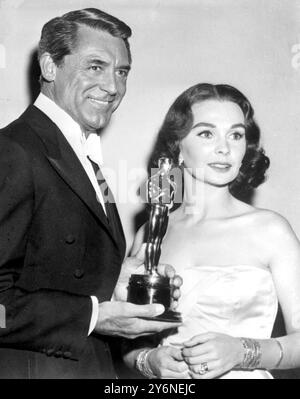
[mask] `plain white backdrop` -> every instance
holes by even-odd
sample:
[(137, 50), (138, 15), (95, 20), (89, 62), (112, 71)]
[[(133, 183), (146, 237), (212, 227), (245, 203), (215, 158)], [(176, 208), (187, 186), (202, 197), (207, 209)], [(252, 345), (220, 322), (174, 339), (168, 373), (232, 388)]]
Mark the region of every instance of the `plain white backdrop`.
[(116, 193), (129, 249), (134, 235), (134, 217), (143, 206), (135, 195), (136, 190), (141, 183), (158, 129), (168, 108), (176, 97), (189, 86), (199, 82), (226, 83), (236, 86), (249, 98), (255, 110), (257, 122), (261, 128), (264, 148), (271, 161), (268, 180), (257, 190), (254, 205), (275, 210), (288, 219), (300, 238), (300, 0), (70, 0), (0, 0), (0, 128), (20, 115), (30, 102), (31, 98), (28, 82), (28, 71), (31, 55), (36, 47), (43, 24), (51, 18), (75, 9), (90, 7), (97, 7), (118, 17), (130, 25), (133, 31), (131, 46), (133, 58), (133, 67), (128, 80), (128, 88), (126, 96), (103, 135), (103, 147), (105, 164), (117, 174), (121, 171), (120, 180), (129, 179), (129, 197)]

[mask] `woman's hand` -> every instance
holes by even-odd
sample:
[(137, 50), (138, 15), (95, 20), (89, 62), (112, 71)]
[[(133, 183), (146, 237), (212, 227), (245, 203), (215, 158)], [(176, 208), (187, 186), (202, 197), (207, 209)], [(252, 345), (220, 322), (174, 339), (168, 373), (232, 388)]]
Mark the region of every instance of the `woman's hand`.
[(210, 379), (215, 378), (234, 368), (243, 361), (244, 353), (244, 348), (239, 338), (234, 337), (224, 334), (209, 332), (207, 333), (199, 334), (183, 344), (182, 355), (190, 370), (191, 377), (195, 379)]
[(152, 350), (147, 359), (150, 367), (154, 375), (161, 379), (173, 378), (176, 379), (183, 379), (190, 378), (189, 373), (189, 369), (187, 365), (183, 360), (181, 352), (181, 349), (169, 346), (162, 346), (156, 348)]

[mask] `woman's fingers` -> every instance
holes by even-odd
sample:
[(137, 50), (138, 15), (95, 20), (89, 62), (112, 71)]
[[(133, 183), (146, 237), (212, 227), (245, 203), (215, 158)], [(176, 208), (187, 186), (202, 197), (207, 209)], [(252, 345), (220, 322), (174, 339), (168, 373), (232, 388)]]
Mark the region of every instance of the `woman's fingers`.
[(184, 357), (183, 355), (184, 360), (189, 367), (196, 366), (201, 363), (205, 361), (213, 361), (217, 360), (213, 353), (208, 352), (198, 356), (188, 357)]
[(185, 347), (192, 347), (196, 345), (202, 344), (206, 342), (215, 338), (216, 334), (211, 332), (206, 332), (208, 333), (204, 333), (196, 335), (189, 340), (184, 342), (183, 345)]
[(187, 364), (183, 361), (180, 349), (171, 347), (160, 347), (156, 353), (151, 353), (149, 357), (150, 363), (156, 371), (156, 375), (160, 378), (189, 378), (189, 369)]
[(195, 346), (189, 347), (183, 347), (182, 352), (184, 359), (192, 359), (192, 358), (205, 355), (212, 351), (212, 348), (210, 344), (208, 343), (202, 343), (204, 344), (199, 344)]

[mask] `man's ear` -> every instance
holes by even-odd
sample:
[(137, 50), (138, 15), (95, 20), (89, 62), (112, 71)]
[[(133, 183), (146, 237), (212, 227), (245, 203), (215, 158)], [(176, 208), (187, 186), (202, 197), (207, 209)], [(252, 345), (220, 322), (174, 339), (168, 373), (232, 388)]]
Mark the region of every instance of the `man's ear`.
[(57, 67), (52, 58), (50, 54), (46, 52), (41, 55), (40, 60), (40, 64), (41, 72), (43, 79), (47, 81), (47, 82), (51, 82), (55, 80)]

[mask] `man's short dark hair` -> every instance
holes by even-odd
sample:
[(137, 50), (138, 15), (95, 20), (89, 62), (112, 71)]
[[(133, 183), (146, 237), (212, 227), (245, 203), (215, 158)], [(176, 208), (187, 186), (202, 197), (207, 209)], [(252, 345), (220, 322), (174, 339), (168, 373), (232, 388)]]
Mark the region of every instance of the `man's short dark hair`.
[(41, 37), (38, 48), (38, 58), (40, 59), (41, 55), (46, 52), (50, 54), (55, 64), (58, 66), (62, 65), (65, 56), (71, 54), (76, 47), (77, 43), (77, 34), (79, 26), (87, 26), (94, 29), (103, 31), (123, 40), (127, 49), (129, 61), (131, 64), (131, 54), (128, 39), (131, 35), (131, 31), (130, 27), (120, 20), (98, 9), (92, 8), (85, 8), (87, 9), (78, 10), (69, 12), (60, 17), (55, 18), (46, 23), (43, 27)]

